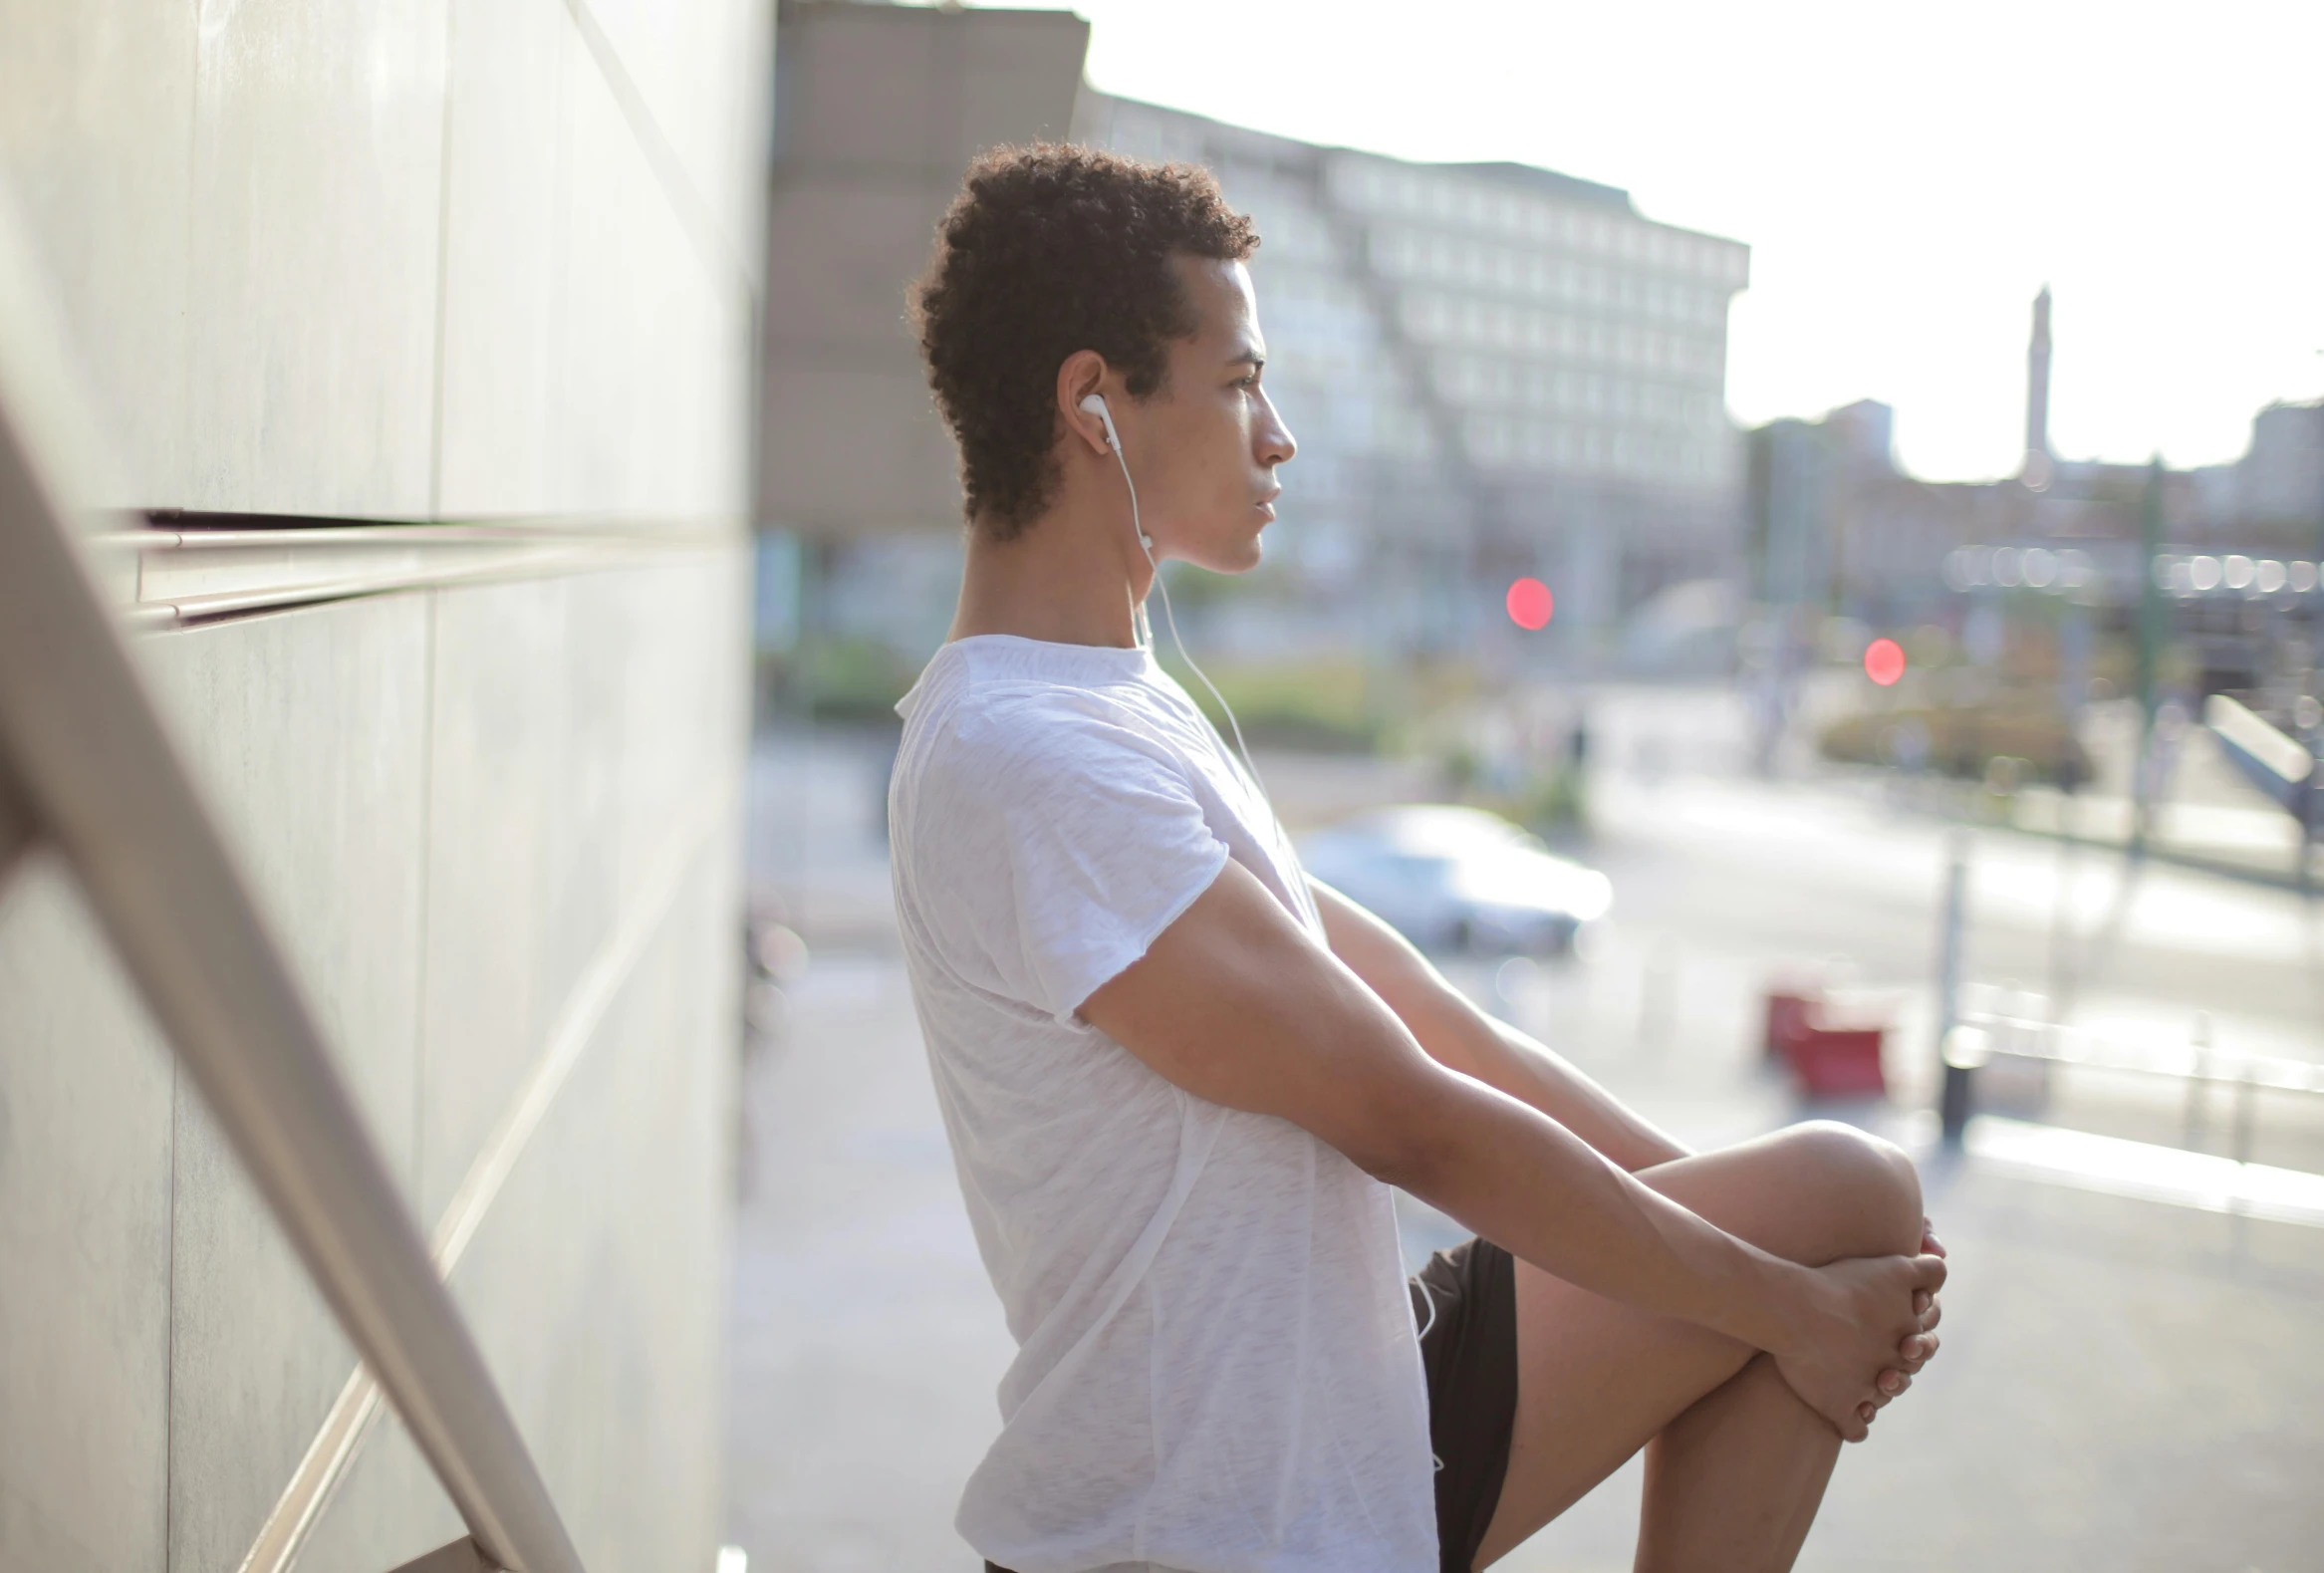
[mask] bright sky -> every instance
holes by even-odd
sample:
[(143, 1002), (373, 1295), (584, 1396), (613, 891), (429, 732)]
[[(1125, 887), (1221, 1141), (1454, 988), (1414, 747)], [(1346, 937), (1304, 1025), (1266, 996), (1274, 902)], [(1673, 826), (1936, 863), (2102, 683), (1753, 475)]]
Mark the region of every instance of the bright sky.
[(1087, 75), (1098, 89), (1299, 137), (1421, 159), (1516, 158), (1628, 188), (1645, 215), (1748, 242), (1754, 279), (1731, 313), (1729, 406), (1747, 425), (1872, 396), (1896, 405), (1899, 452), (1910, 470), (1937, 479), (2013, 473), (2022, 443), (2024, 357), (2031, 298), (2046, 280), (2055, 294), (2051, 441), (2061, 455), (2195, 464), (2235, 458), (2261, 403), (2324, 395), (2324, 7), (2319, 1), (1960, 0), (1915, 3), (1443, 0), (1071, 0), (1094, 25)]

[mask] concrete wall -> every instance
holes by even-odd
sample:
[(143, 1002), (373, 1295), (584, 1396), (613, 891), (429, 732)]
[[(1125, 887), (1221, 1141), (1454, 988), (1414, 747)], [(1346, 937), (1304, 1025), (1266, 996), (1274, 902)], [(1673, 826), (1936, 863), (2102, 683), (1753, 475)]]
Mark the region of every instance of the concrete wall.
[[(770, 18), (758, 0), (666, 7), (636, 0), (261, 0), (194, 6), (179, 0), (0, 0), (0, 159), (123, 464), (117, 507), (265, 516), (281, 546), (221, 555), (158, 537), (106, 548), (107, 582), (138, 625), (150, 676), (320, 1008), (345, 1071), (423, 1227), (431, 1230), (551, 1042), (599, 987), (611, 1000), (451, 1280), (590, 1569), (709, 1569), (719, 1509), (717, 1395), (739, 930), (737, 782), (746, 720), (748, 442)], [(0, 1571), (234, 1573), (355, 1368), (355, 1358), (113, 961), (65, 867), (38, 850), (0, 888)], [(460, 1532), (440, 1489), (390, 1416), (365, 1439), (296, 1565), (316, 1573), (388, 1569)], [(492, 573), (476, 575), (474, 547), (412, 525), (482, 520), (500, 527)], [(230, 616), (186, 599), (192, 585), (245, 596)], [(332, 594), (354, 553), (368, 594)]]

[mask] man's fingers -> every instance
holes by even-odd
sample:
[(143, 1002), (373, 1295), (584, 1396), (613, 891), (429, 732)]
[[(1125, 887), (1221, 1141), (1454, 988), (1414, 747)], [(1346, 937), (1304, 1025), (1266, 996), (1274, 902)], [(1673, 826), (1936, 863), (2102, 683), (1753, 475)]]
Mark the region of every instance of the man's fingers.
[(1921, 1249), (1923, 1254), (1942, 1257), (1946, 1255), (1945, 1248), (1935, 1233), (1932, 1221), (1925, 1217), (1924, 1222), (1924, 1235)]
[(1925, 1254), (1912, 1259), (1915, 1288), (1926, 1290), (1933, 1295), (1942, 1287), (1946, 1279), (1947, 1267), (1943, 1257), (1933, 1254)]
[(1942, 1312), (1940, 1303), (1932, 1297), (1931, 1303), (1920, 1312), (1920, 1327), (1925, 1333), (1933, 1330), (1940, 1323)]

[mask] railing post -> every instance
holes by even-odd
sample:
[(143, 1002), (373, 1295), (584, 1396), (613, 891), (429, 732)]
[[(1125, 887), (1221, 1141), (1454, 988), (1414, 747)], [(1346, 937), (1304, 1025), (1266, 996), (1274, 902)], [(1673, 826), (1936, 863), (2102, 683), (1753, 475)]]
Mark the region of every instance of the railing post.
[(2200, 1138), (2205, 1122), (2211, 1055), (2211, 1024), (2208, 1012), (2198, 1011), (2195, 1015), (2191, 1031), (2192, 1066), (2187, 1089), (2184, 1144), (2189, 1151), (2198, 1151)]
[(1942, 1078), (1939, 1105), (1942, 1136), (1946, 1146), (1958, 1148), (1972, 1107), (1973, 1071), (1967, 1055), (1950, 1052), (1949, 1039), (1958, 1023), (1965, 929), (1970, 841), (1966, 828), (1955, 828), (1947, 837), (1947, 866), (1940, 918), (1936, 1038)]
[(2236, 1087), (2232, 1147), (2232, 1156), (2238, 1168), (2236, 1189), (2230, 1203), (2233, 1220), (2233, 1243), (2238, 1258), (2246, 1247), (2248, 1238), (2247, 1214), (2249, 1209), (2249, 1170), (2256, 1087), (2252, 1067), (2247, 1060), (2241, 1068)]
[(2257, 1086), (2250, 1066), (2245, 1065), (2237, 1084), (2232, 1156), (2238, 1164), (2249, 1164), (2253, 1137), (2254, 1105)]

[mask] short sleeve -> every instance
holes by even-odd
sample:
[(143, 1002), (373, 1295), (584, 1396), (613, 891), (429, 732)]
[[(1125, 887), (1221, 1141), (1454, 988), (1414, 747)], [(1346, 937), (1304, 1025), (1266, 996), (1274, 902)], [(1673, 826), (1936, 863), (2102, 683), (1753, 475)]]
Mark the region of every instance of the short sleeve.
[(1069, 1022), (1092, 992), (1144, 955), (1159, 935), (1214, 881), (1227, 858), (1227, 847), (1210, 829), (1182, 765), (1130, 718), (1111, 714), (1088, 696), (1067, 693), (995, 703), (973, 717), (958, 717), (930, 751), (919, 783), (908, 851), (917, 903), (944, 958), (971, 980)]

